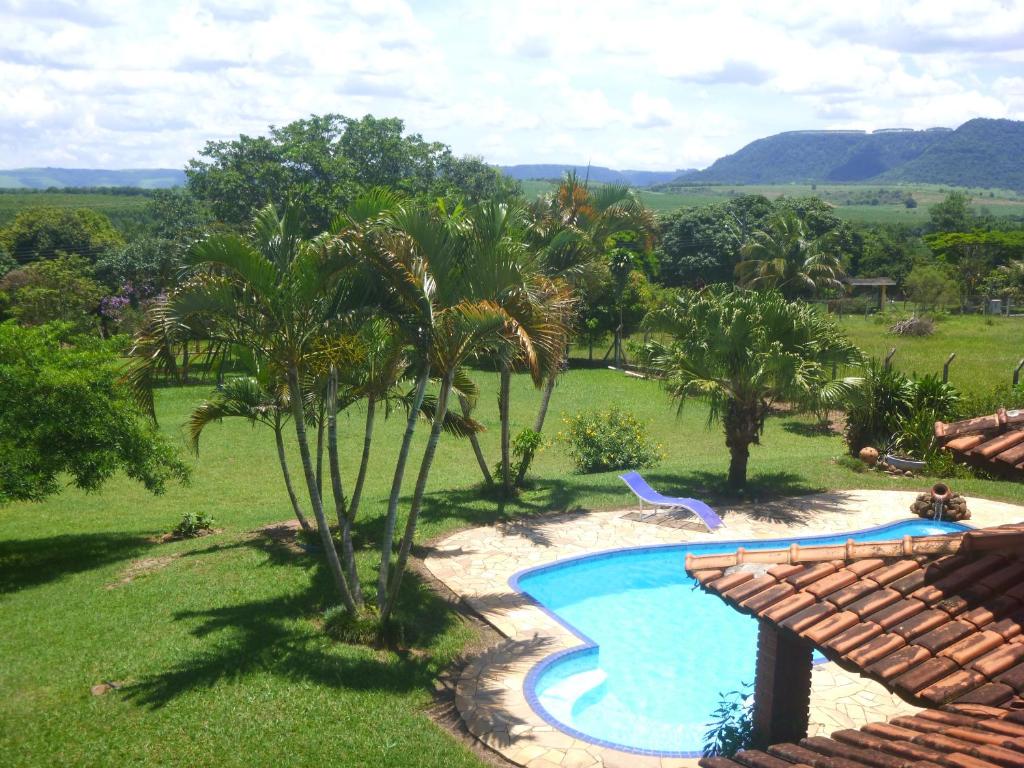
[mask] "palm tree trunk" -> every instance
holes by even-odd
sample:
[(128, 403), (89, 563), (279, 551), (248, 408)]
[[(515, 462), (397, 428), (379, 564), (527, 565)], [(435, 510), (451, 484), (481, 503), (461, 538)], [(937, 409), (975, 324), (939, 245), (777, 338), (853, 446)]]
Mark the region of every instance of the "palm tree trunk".
[(358, 512), (363, 488), (368, 468), (375, 422), (375, 414), (376, 400), (371, 394), (367, 401), (366, 419), (364, 433), (364, 444), (357, 477), (354, 486), (348, 514), (350, 521), (354, 522)]
[(385, 524), (385, 529), (381, 543), (381, 559), (378, 576), (377, 595), (377, 605), (382, 609), (387, 599), (391, 557), (394, 535), (397, 519), (397, 510), (405, 468), (419, 414), (430, 376), (428, 367), (423, 372), (417, 382), (414, 398), (409, 414), (406, 429), (395, 468)]
[(325, 425), (323, 400), (321, 400), (318, 410), (317, 437), (316, 482), (319, 495), (323, 499), (323, 477), (324, 437)]
[(337, 589), (348, 612), (354, 616), (357, 612), (357, 607), (348, 586), (323, 509), (322, 500), (318, 492), (312, 458), (307, 435), (301, 391), (298, 373), (295, 365), (290, 365), (288, 372), (289, 387), (291, 394), (291, 403), (302, 464), (312, 508), (317, 522), (322, 544), (330, 571)]
[(510, 393), (511, 371), (509, 365), (503, 361), (500, 370), (499, 408), (500, 424), (502, 487), (505, 494), (510, 494), (512, 490), (510, 438)]
[(381, 627), (383, 631), (397, 601), (401, 583), (413, 542), (427, 482), (442, 430), (454, 377), (454, 371), (449, 371), (443, 378), (431, 431), (423, 456), (405, 529), (393, 575), (388, 589), (387, 600), (381, 610)]
[(279, 413), (275, 415), (274, 430), (278, 456), (287, 492), (295, 515), (304, 531), (310, 532), (312, 529), (302, 510), (292, 484), (286, 456), (282, 427)]
[(338, 384), (337, 369), (332, 367), (329, 374), (327, 390), (327, 439), (328, 463), (335, 508), (342, 540), (342, 555), (350, 590), (355, 604), (361, 608), (363, 602), (362, 593), (356, 569), (354, 550), (351, 535), (351, 521), (347, 512), (341, 476), (337, 434), (337, 388)]
[[(533, 427), (533, 431), (539, 434), (542, 432), (553, 391), (558, 375), (558, 370), (554, 369), (548, 376), (542, 393), (542, 397), (537, 415)], [(515, 483), (517, 487), (521, 485), (529, 468), (530, 461), (525, 456), (519, 468)]]
[[(476, 433), (470, 433), (470, 441), (483, 476), (485, 483), (489, 486), (493, 485), (493, 480)], [(463, 395), (459, 394), (459, 400), (462, 413), (467, 420), (471, 414), (471, 409), (467, 398)]]
[(734, 443), (729, 446), (730, 452), (730, 461), (728, 473), (728, 487), (739, 490), (745, 488), (747, 480), (747, 467), (749, 455), (749, 443)]

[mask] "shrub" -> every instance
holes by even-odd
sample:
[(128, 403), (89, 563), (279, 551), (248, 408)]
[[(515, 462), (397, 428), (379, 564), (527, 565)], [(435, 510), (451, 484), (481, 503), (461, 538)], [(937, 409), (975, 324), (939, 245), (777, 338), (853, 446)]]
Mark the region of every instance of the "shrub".
[(712, 715), (713, 719), (704, 737), (703, 756), (708, 757), (716, 756), (731, 757), (737, 752), (750, 746), (753, 738), (752, 695), (749, 684), (746, 691), (734, 691), (720, 695), (719, 702)]
[(559, 437), (568, 444), (570, 455), (581, 472), (588, 473), (624, 469), (638, 469), (651, 466), (663, 458), (660, 446), (655, 445), (649, 437), (646, 426), (630, 413), (614, 407), (606, 411), (586, 411), (564, 420), (568, 430)]
[(375, 608), (371, 606), (364, 607), (358, 615), (353, 616), (342, 606), (336, 606), (326, 610), (324, 614), (324, 629), (327, 634), (334, 639), (344, 643), (368, 645), (375, 642), (379, 626), (379, 616)]
[(172, 532), (175, 537), (186, 538), (196, 537), (212, 530), (215, 521), (203, 513), (186, 512)]

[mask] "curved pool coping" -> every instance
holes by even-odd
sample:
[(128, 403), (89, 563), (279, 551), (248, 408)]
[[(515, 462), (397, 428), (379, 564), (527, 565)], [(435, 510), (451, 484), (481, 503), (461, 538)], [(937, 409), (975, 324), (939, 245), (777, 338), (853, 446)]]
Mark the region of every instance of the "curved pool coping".
[[(553, 727), (582, 741), (628, 753), (653, 757), (680, 758), (698, 758), (703, 756), (703, 751), (669, 751), (645, 749), (598, 738), (573, 728), (551, 715), (541, 703), (535, 689), (537, 682), (546, 670), (566, 657), (596, 652), (599, 647), (597, 643), (535, 599), (520, 586), (520, 578), (542, 571), (563, 569), (581, 561), (602, 560), (643, 551), (679, 548), (684, 549), (711, 544), (743, 546), (756, 543), (761, 550), (771, 550), (763, 545), (767, 542), (792, 543), (814, 542), (842, 535), (852, 536), (882, 531), (912, 522), (921, 522), (923, 518), (910, 517), (858, 530), (819, 534), (794, 538), (723, 540), (709, 540), (623, 547), (568, 557), (548, 563), (519, 570), (509, 577), (508, 584), (517, 593), (531, 600), (536, 607), (581, 641), (580, 645), (557, 651), (545, 657), (531, 668), (524, 681), (524, 696), (531, 708), (540, 718)], [(974, 526), (961, 522), (943, 521), (964, 531), (973, 530)]]

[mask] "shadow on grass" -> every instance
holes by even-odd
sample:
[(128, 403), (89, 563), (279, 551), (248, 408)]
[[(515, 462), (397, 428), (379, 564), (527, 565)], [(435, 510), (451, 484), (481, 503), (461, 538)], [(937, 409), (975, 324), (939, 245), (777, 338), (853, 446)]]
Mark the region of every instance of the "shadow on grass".
[(805, 421), (791, 420), (787, 420), (781, 424), (783, 430), (789, 433), (803, 437), (813, 438), (818, 437), (836, 437), (838, 434), (829, 423), (810, 423)]
[(309, 587), (299, 592), (266, 599), (239, 602), (202, 610), (178, 612), (174, 619), (194, 625), (190, 633), (197, 638), (208, 638), (199, 651), (164, 671), (152, 674), (124, 689), (123, 696), (142, 707), (159, 708), (185, 693), (256, 673), (271, 674), (288, 681), (309, 682), (334, 688), (400, 694), (429, 688), (438, 671), (437, 663), (424, 651), (461, 620), (412, 570), (405, 574), (400, 601), (395, 612), (393, 637), (400, 649), (392, 652), (331, 642), (316, 620), (327, 606), (336, 602), (330, 578), (318, 559), (260, 535), (190, 551), (186, 556), (201, 557), (248, 546), (267, 553), (266, 566), (308, 568), (312, 577)]
[(0, 594), (12, 592), (46, 583), (66, 575), (90, 570), (137, 555), (146, 549), (155, 545), (154, 541), (139, 535), (116, 533), (96, 534), (69, 534), (42, 538), (0, 541)]

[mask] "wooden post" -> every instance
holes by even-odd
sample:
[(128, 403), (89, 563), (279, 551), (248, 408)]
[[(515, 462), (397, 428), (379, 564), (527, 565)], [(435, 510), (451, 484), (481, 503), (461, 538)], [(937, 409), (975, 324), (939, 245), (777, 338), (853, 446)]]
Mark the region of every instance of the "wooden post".
[(884, 284), (880, 286), (880, 310), (884, 311), (886, 303), (887, 295), (887, 288)]
[(808, 728), (812, 662), (812, 645), (793, 633), (767, 621), (760, 621), (753, 710), (753, 745), (758, 748), (781, 742), (796, 742), (806, 737)]
[(956, 356), (955, 351), (949, 355), (943, 367), (943, 374), (942, 379), (943, 383), (947, 383), (949, 375), (949, 367), (951, 363), (952, 363)]

